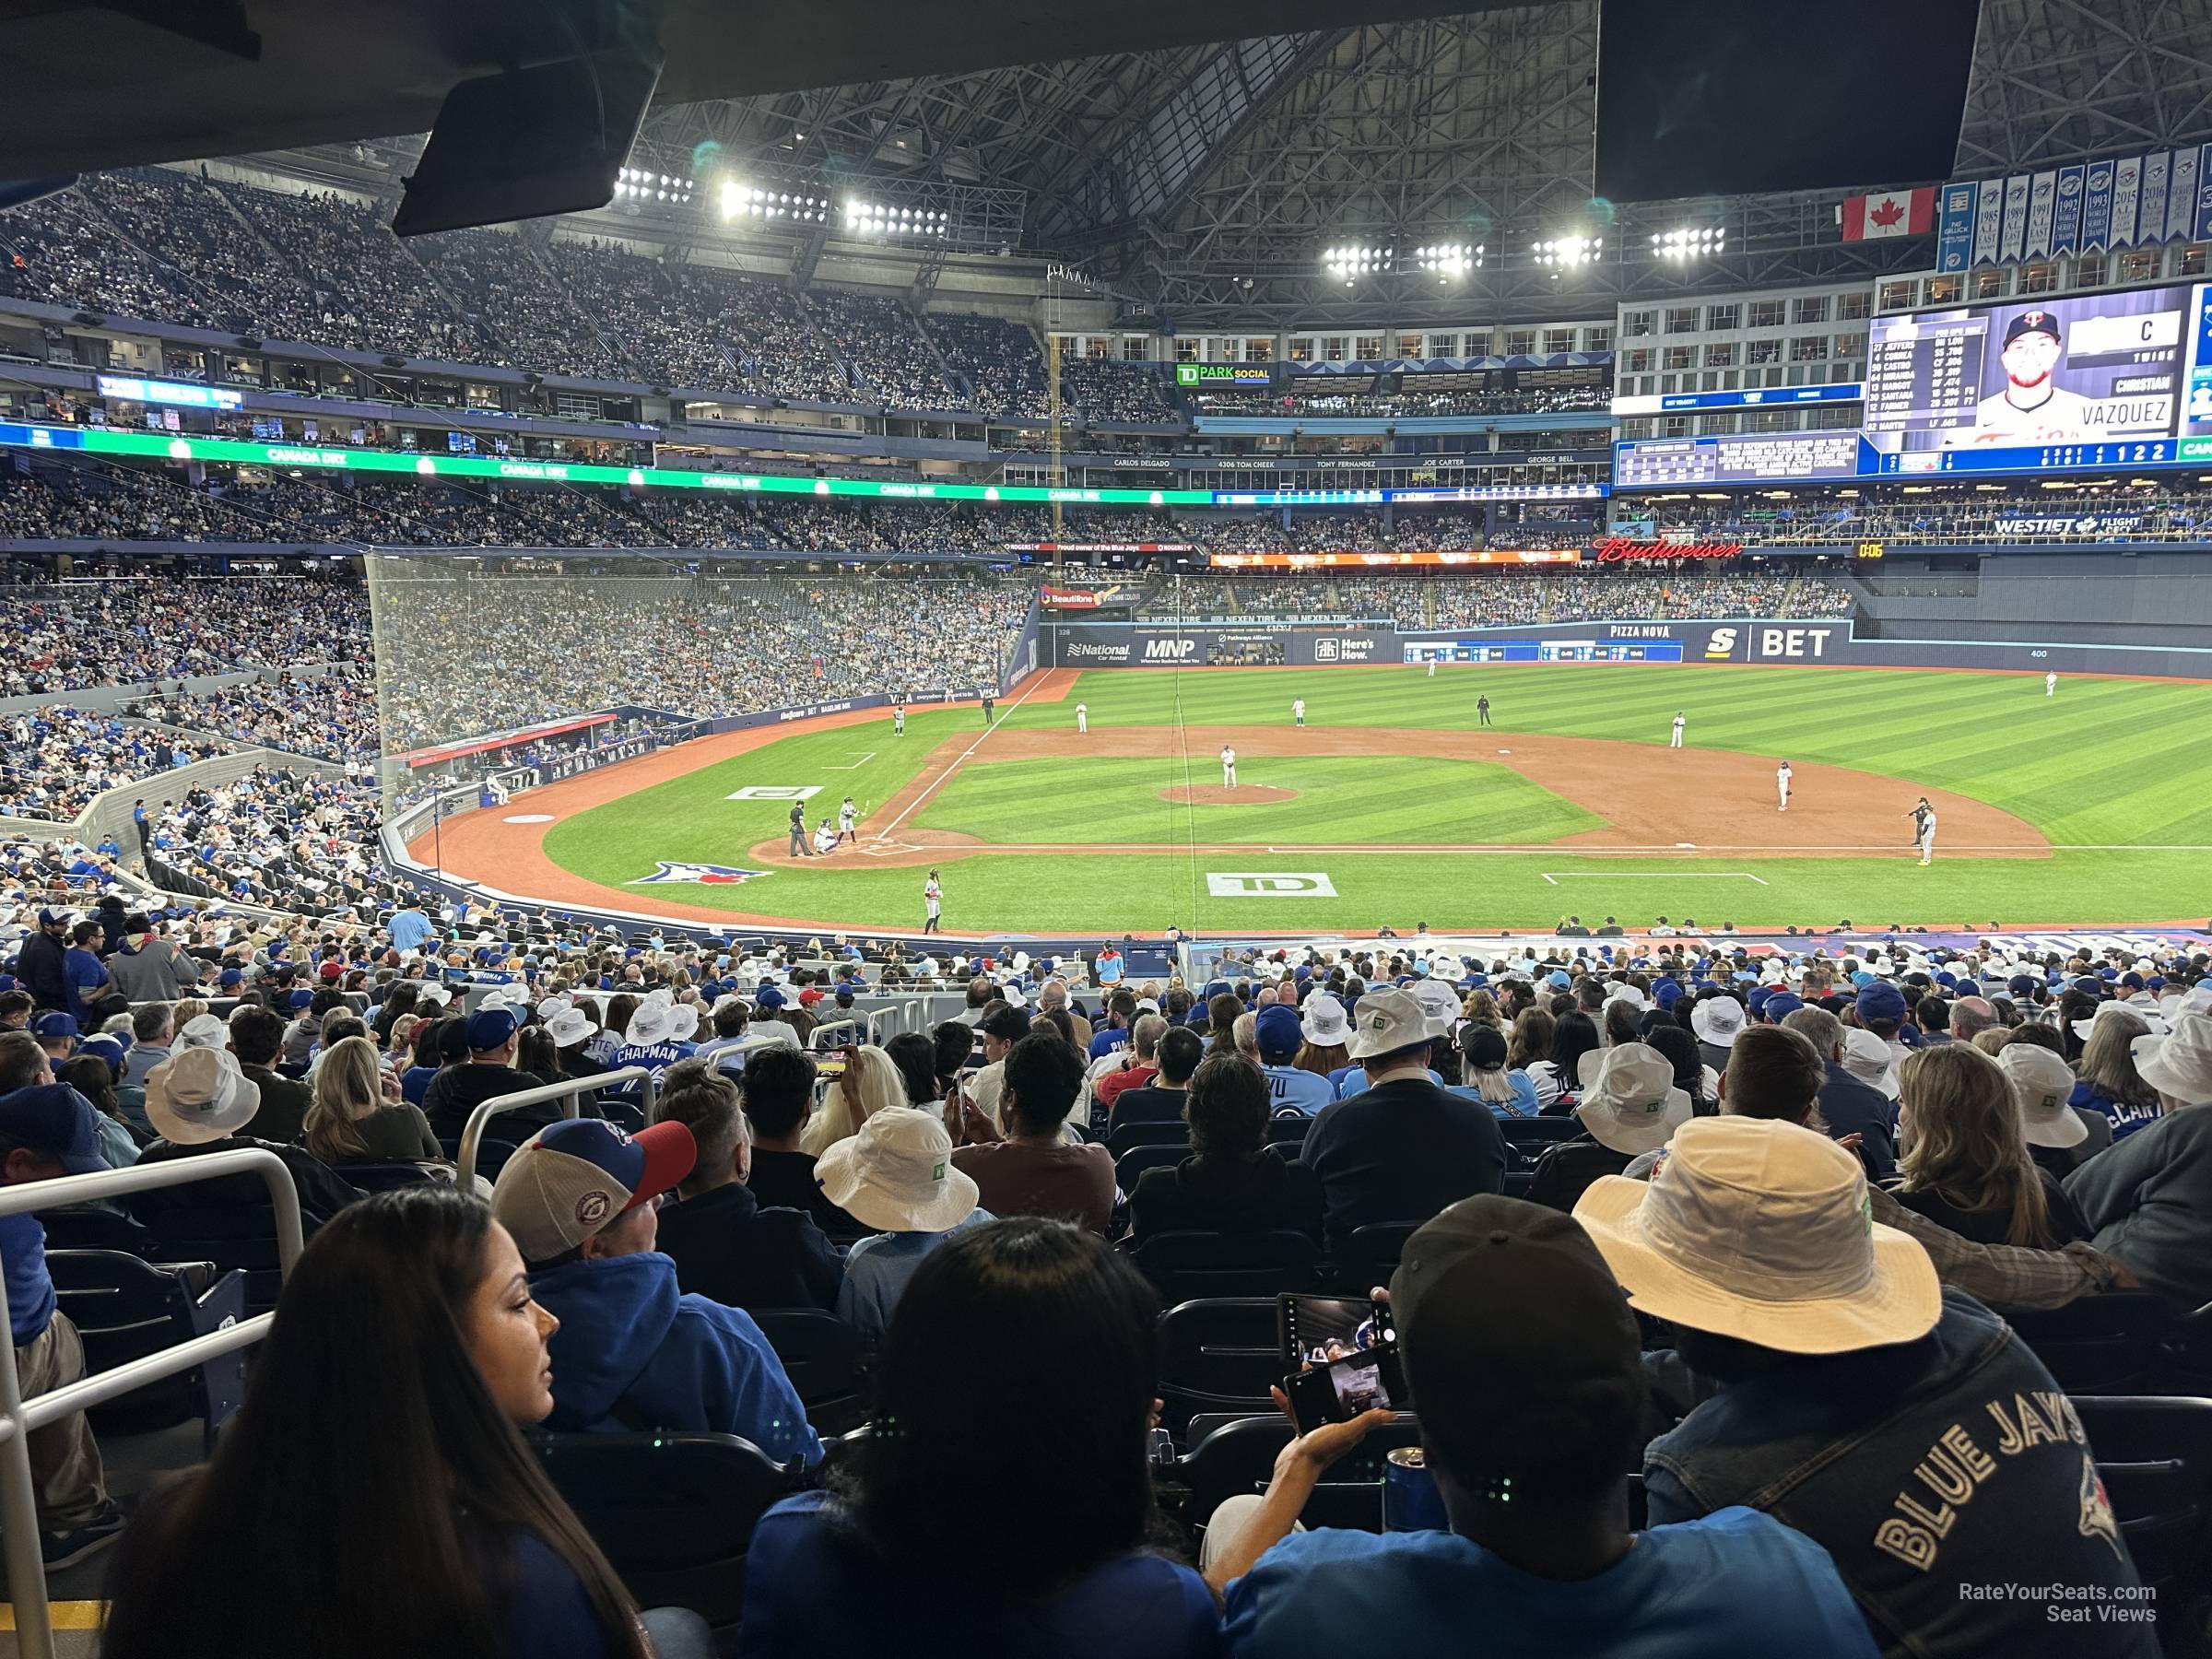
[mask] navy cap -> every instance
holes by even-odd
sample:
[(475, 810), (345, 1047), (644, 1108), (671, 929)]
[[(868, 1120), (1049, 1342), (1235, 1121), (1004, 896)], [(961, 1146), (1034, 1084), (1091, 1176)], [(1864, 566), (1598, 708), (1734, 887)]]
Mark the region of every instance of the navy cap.
[(79, 1027), (74, 1017), (65, 1012), (50, 1011), (37, 1017), (29, 1028), (33, 1035), (41, 1039), (66, 1037), (74, 1038), (79, 1034)]
[(304, 1011), (312, 1006), (313, 1000), (313, 992), (303, 987), (291, 992), (288, 998), (288, 1007), (294, 1011)]
[(97, 1112), (88, 1100), (75, 1088), (62, 1082), (27, 1087), (0, 1096), (0, 1132), (17, 1142), (56, 1157), (67, 1173), (79, 1174), (100, 1171), (110, 1167), (100, 1153)]
[(1764, 1001), (1763, 1012), (1769, 1024), (1778, 1024), (1789, 1015), (1806, 1006), (1803, 1000), (1794, 994), (1778, 989)]
[(467, 1045), (472, 1053), (488, 1053), (500, 1048), (519, 1029), (515, 1014), (506, 1006), (481, 1007), (467, 1019), (465, 1029)]
[(2043, 333), (2054, 341), (2064, 341), (2060, 324), (2053, 312), (2036, 307), (2018, 313), (2007, 324), (2003, 343), (2007, 347), (2023, 335), (2032, 332)]
[(763, 985), (757, 991), (754, 1001), (759, 1009), (778, 1009), (785, 1006), (786, 999), (779, 988), (773, 985)]
[(1862, 1019), (1902, 1020), (1906, 1013), (1906, 1005), (1901, 992), (1894, 985), (1878, 980), (1861, 988), (1856, 998), (1856, 1008)]
[(218, 975), (218, 985), (225, 987), (236, 987), (243, 984), (245, 977), (242, 971), (234, 967), (222, 969)]
[(1289, 1006), (1277, 1004), (1265, 1006), (1259, 1010), (1255, 1019), (1255, 1044), (1264, 1060), (1276, 1056), (1288, 1057), (1295, 1054), (1304, 1039), (1299, 1012)]

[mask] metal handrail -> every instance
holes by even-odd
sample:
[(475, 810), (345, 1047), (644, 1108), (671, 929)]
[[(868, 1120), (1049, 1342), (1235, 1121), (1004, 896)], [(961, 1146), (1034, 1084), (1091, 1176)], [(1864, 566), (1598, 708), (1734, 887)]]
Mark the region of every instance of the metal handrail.
[[(275, 1315), (264, 1313), (50, 1391), (25, 1403), (12, 1339), (0, 1359), (0, 1525), (19, 1659), (54, 1659), (53, 1633), (27, 1435), (71, 1415), (262, 1340), (273, 1325)], [(274, 1150), (240, 1147), (191, 1157), (0, 1188), (0, 1218), (247, 1173), (257, 1173), (267, 1182), (276, 1223), (280, 1271), (288, 1277), (302, 1249), (303, 1230), (296, 1186), (290, 1171)], [(13, 1324), (6, 1307), (5, 1283), (0, 1281), (0, 1319)]]
[(654, 1073), (647, 1066), (632, 1066), (607, 1073), (532, 1088), (489, 1099), (474, 1109), (465, 1125), (458, 1150), (456, 1184), (462, 1191), (473, 1191), (477, 1160), (485, 1126), (492, 1117), (523, 1108), (558, 1100), (563, 1104), (563, 1118), (579, 1117), (582, 1093), (641, 1079), (641, 1092), (645, 1121), (652, 1122), (656, 1095)]

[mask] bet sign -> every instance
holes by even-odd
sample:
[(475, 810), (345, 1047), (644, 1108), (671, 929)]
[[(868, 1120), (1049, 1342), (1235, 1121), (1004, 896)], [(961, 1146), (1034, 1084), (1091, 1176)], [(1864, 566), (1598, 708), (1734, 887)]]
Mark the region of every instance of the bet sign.
[(1742, 543), (1639, 541), (1616, 536), (1601, 539), (1592, 549), (1597, 562), (1630, 562), (1732, 559), (1743, 553)]

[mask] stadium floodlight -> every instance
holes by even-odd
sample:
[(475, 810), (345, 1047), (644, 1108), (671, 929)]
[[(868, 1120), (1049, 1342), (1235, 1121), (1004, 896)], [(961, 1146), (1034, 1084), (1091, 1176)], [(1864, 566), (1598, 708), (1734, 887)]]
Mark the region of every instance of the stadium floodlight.
[(1588, 238), (1578, 235), (1538, 240), (1530, 245), (1536, 264), (1543, 266), (1571, 267), (1593, 264), (1601, 256), (1604, 240), (1602, 236)]
[(1718, 225), (1695, 228), (1684, 228), (1651, 234), (1652, 252), (1655, 257), (1684, 261), (1698, 257), (1716, 256), (1725, 251), (1726, 230)]
[(1434, 273), (1440, 283), (1447, 283), (1453, 278), (1483, 265), (1486, 251), (1485, 245), (1451, 242), (1422, 245), (1413, 251), (1418, 268)]
[(1360, 244), (1348, 244), (1324, 250), (1323, 264), (1328, 274), (1350, 283), (1362, 276), (1390, 273), (1394, 267), (1394, 248)]

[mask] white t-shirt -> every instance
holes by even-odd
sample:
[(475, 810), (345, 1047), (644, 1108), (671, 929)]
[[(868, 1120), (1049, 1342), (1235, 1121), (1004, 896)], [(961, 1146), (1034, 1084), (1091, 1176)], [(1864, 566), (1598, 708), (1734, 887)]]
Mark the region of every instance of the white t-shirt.
[(2041, 399), (2023, 406), (2014, 404), (2004, 390), (1979, 401), (1974, 428), (1954, 429), (1946, 436), (1947, 447), (2022, 447), (2043, 443), (2085, 441), (2100, 434), (2088, 424), (2090, 401), (2079, 394), (2053, 385)]

